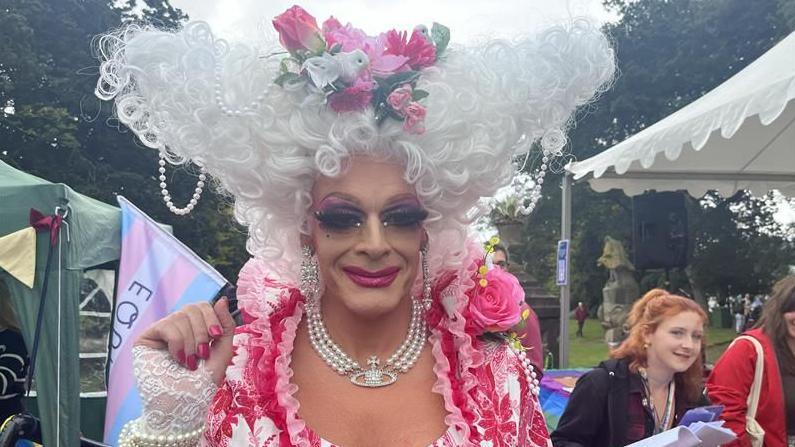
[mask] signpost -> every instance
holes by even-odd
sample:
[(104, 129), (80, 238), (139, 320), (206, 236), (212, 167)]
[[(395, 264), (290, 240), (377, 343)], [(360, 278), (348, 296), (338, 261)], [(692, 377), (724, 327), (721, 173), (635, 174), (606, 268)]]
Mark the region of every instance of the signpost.
[(563, 286), (568, 285), (568, 270), (569, 248), (569, 240), (562, 240), (558, 241), (557, 256), (556, 285)]
[(568, 269), (569, 249), (569, 244), (571, 237), (571, 228), (572, 208), (571, 197), (572, 181), (570, 173), (565, 172), (562, 179), (562, 206), (561, 231), (561, 240), (559, 241), (556, 259), (557, 269), (556, 282), (560, 287), (561, 294), (560, 301), (560, 318), (559, 351), (558, 368), (564, 369), (568, 367), (569, 342), (568, 335), (570, 296), (570, 290)]

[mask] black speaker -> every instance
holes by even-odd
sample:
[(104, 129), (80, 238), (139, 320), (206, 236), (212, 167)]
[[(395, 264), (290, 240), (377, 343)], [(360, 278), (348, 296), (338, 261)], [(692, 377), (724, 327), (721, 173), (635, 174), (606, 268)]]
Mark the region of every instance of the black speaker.
[(634, 265), (637, 270), (656, 269), (685, 268), (689, 260), (688, 227), (684, 194), (679, 192), (660, 192), (658, 193), (648, 193), (633, 197), (633, 233)]

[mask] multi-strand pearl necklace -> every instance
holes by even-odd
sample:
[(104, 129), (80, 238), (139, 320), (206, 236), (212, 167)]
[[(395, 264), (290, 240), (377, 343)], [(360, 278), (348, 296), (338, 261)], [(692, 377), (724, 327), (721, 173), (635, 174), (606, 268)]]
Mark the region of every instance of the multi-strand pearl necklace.
[(396, 382), (399, 373), (405, 373), (417, 362), (427, 338), (427, 325), (422, 304), (418, 299), (412, 299), (412, 315), (406, 339), (382, 366), (377, 356), (369, 356), (367, 369), (361, 367), (359, 363), (343, 351), (331, 338), (326, 329), (322, 319), (319, 303), (307, 303), (306, 310), (309, 336), (311, 345), (324, 362), (338, 373), (348, 377), (353, 384), (360, 386), (373, 388), (386, 386)]

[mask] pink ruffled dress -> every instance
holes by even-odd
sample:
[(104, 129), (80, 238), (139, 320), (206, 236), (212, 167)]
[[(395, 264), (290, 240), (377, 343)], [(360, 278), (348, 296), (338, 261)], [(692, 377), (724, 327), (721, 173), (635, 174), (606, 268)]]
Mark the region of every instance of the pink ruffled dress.
[[(251, 260), (240, 272), (238, 286), (238, 299), (243, 312), (245, 324), (237, 329), (234, 339), (235, 352), (221, 388), (216, 388), (209, 370), (202, 367), (191, 371), (177, 364), (167, 352), (138, 346), (133, 350), (135, 373), (144, 408), (142, 417), (134, 422), (148, 434), (163, 435), (185, 432), (203, 426), (203, 433), (198, 444), (202, 446), (309, 447), (335, 447), (311, 430), (299, 417), (299, 402), (293, 397), (298, 387), (292, 383), (291, 356), (297, 328), (304, 313), (303, 297), (296, 288), (269, 279), (261, 261)], [(544, 418), (537, 398), (539, 380), (526, 353), (515, 351), (505, 342), (485, 342), (467, 333), (467, 299), (464, 292), (474, 286), (473, 276), (459, 280), (451, 273), (436, 282), (432, 291), (433, 305), (427, 314), (436, 380), (432, 390), (442, 396), (447, 414), (445, 422), (449, 430), (431, 445), (437, 447), (468, 446), (490, 446), (531, 447), (551, 445)]]
[[(252, 259), (241, 271), (238, 284), (238, 299), (244, 310), (245, 324), (239, 328), (234, 339), (235, 353), (224, 383), (215, 394), (209, 407), (202, 444), (210, 446), (267, 446), (334, 447), (332, 443), (320, 438), (298, 417), (299, 403), (293, 396), (298, 387), (290, 382), (293, 373), (290, 362), (296, 330), (303, 315), (303, 298), (295, 288), (268, 279), (264, 266), (258, 261)], [(429, 313), (430, 341), (435, 361), (434, 371), (437, 377), (433, 390), (443, 396), (448, 415), (445, 420), (449, 430), (431, 446), (551, 446), (545, 422), (537, 397), (537, 380), (532, 365), (524, 354), (516, 352), (505, 343), (480, 341), (464, 332), (465, 323), (455, 285), (446, 284), (444, 289), (438, 286), (433, 291), (434, 305)]]

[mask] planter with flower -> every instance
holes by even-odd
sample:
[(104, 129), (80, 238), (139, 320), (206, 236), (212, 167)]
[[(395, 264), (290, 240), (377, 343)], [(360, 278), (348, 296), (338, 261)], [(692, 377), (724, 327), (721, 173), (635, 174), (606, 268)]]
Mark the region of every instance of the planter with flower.
[(515, 246), (521, 242), (521, 237), (523, 225), (522, 216), (518, 211), (518, 200), (515, 196), (511, 195), (501, 199), (492, 201), (491, 206), (492, 208), (490, 216), (492, 222), (497, 229), (500, 236), (507, 245), (511, 247)]
[(539, 183), (533, 179), (531, 175), (519, 172), (515, 175), (511, 184), (501, 189), (489, 202), (491, 209), (490, 217), (492, 222), (497, 228), (502, 239), (510, 246), (515, 246), (521, 244), (521, 233), (525, 219), (533, 210), (540, 194)]

